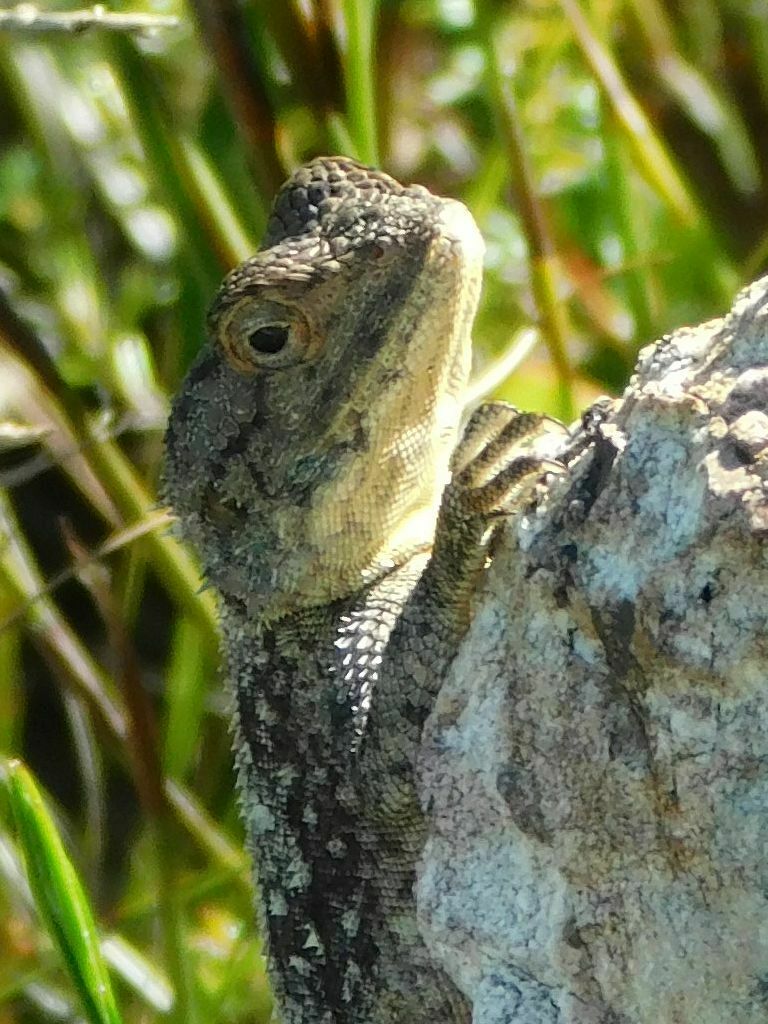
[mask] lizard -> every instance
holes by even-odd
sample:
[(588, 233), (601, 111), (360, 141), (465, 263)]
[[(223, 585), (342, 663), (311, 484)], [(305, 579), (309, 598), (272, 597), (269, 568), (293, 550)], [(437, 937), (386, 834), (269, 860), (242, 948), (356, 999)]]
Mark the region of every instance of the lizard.
[(430, 956), (419, 933), (414, 891), (416, 867), (427, 833), (416, 785), (418, 745), (424, 723), (471, 617), (471, 600), (500, 520), (554, 467), (519, 446), (542, 429), (544, 417), (495, 402), (479, 406), (458, 442), (471, 355), (471, 328), (479, 298), (484, 245), (467, 207), (343, 157), (318, 158), (295, 171), (277, 194), (259, 251), (227, 275), (208, 315), (208, 339), (173, 404), (166, 437), (165, 490), (184, 535), (199, 552), (206, 577), (219, 593), (224, 654), (231, 688), (239, 799), (255, 864), (258, 910), (274, 997), (282, 1024), (468, 1024), (472, 1007)]

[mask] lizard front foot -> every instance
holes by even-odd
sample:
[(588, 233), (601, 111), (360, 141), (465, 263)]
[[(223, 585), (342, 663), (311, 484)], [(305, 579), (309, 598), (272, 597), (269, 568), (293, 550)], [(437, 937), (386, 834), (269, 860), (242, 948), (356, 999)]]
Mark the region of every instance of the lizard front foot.
[(452, 458), (451, 477), (443, 496), (429, 571), (433, 578), (446, 580), (452, 590), (452, 603), (473, 588), (477, 574), (484, 566), (489, 545), (498, 520), (517, 511), (529, 500), (538, 484), (549, 473), (565, 472), (564, 464), (534, 453), (531, 444), (554, 428), (569, 433), (564, 425), (542, 414), (520, 411), (507, 403), (493, 402), (481, 405), (471, 416)]
[(560, 462), (523, 452), (525, 448), (553, 428), (569, 433), (564, 425), (543, 414), (521, 411), (506, 403), (492, 402), (481, 405), (472, 415), (452, 459), (452, 481), (446, 493), (449, 502), (455, 502), (458, 492), (462, 497), (461, 503), (468, 511), (489, 517), (514, 511), (519, 505), (521, 497), (548, 472), (562, 472), (565, 468)]

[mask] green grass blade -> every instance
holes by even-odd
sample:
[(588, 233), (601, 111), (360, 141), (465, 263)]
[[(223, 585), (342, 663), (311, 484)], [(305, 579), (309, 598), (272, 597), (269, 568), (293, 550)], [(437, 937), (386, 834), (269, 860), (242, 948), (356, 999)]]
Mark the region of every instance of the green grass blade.
[[(190, 191), (195, 195), (197, 208), (206, 213), (210, 225), (209, 229), (221, 262), (227, 267), (233, 266), (251, 256), (258, 247), (257, 240), (251, 236), (236, 212), (215, 167), (202, 148), (190, 138), (184, 137), (179, 140), (180, 150), (187, 172)], [(260, 233), (266, 225), (266, 212), (262, 210), (263, 217), (259, 227)]]
[(376, 0), (344, 0), (343, 9), (345, 17), (346, 35), (343, 60), (347, 100), (348, 128), (357, 150), (355, 155), (367, 163), (378, 165), (379, 161), (374, 72), (374, 45), (377, 8)]
[(203, 721), (208, 680), (215, 675), (207, 647), (196, 624), (187, 616), (179, 617), (174, 636), (166, 678), (167, 712), (163, 756), (165, 771), (172, 778), (183, 779), (194, 761), (198, 745), (198, 739)]
[(160, 1013), (167, 1013), (171, 1010), (174, 1000), (173, 990), (165, 973), (143, 953), (121, 935), (114, 933), (104, 937), (101, 946), (103, 955), (114, 971), (129, 986), (133, 989), (145, 1004)]
[[(697, 66), (681, 49), (676, 27), (660, 0), (631, 0), (640, 33), (645, 36), (654, 60), (658, 77), (694, 124), (711, 137), (736, 188), (746, 195), (759, 190), (760, 174), (755, 149), (749, 135), (749, 130), (738, 106), (708, 64)], [(717, 50), (709, 42), (705, 49), (711, 54)]]
[(111, 66), (120, 84), (122, 94), (147, 163), (148, 173), (178, 223), (185, 227), (180, 242), (180, 252), (185, 272), (191, 273), (204, 293), (213, 294), (218, 285), (223, 272), (229, 269), (221, 258), (217, 258), (216, 239), (209, 235), (209, 226), (217, 218), (205, 216), (195, 205), (195, 197), (191, 195), (180, 146), (176, 134), (170, 127), (170, 118), (165, 110), (157, 83), (153, 81), (149, 69), (130, 40), (120, 37), (109, 39)]
[(67, 855), (60, 837), (32, 775), (19, 761), (14, 760), (6, 763), (4, 772), (8, 795), (26, 864), (28, 878), (38, 911), (63, 960), (70, 977), (80, 997), (85, 1015), (91, 1024), (121, 1024), (122, 1019), (115, 1002), (108, 973), (101, 953), (99, 936), (90, 906), (77, 874)]
[(608, 49), (597, 36), (576, 0), (561, 0), (561, 6), (572, 27), (575, 37), (596, 79), (600, 84), (634, 152), (638, 167), (651, 185), (665, 201), (681, 223), (690, 227), (703, 220), (703, 212), (695, 201), (668, 152), (626, 83), (617, 63)]
[(548, 348), (558, 379), (558, 416), (566, 423), (573, 417), (572, 369), (569, 359), (568, 346), (569, 326), (567, 313), (559, 294), (561, 268), (545, 209), (537, 194), (527, 148), (514, 98), (499, 61), (493, 18), (488, 18), (485, 25), (484, 39), (490, 93), (513, 176), (529, 253), (532, 292), (536, 303), (542, 336)]

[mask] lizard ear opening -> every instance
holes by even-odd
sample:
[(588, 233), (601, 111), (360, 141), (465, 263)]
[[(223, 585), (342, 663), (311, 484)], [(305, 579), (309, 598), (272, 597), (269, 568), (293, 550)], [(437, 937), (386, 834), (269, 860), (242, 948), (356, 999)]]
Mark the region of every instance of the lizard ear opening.
[(306, 317), (296, 306), (274, 301), (259, 301), (249, 296), (231, 307), (219, 320), (215, 327), (216, 340), (223, 348), (231, 364), (240, 372), (251, 373), (259, 369), (280, 369), (306, 361), (311, 355), (313, 333)]

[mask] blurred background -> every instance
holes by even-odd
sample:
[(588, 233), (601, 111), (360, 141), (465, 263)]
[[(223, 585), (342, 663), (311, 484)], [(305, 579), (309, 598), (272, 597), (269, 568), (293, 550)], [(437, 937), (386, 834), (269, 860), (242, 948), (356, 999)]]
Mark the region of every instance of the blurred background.
[(768, 263), (768, 0), (155, 0), (127, 0), (92, 9), (47, 2), (0, 9), (0, 755), (0, 1023), (62, 1021), (265, 1022), (269, 1003), (233, 786), (226, 699), (218, 680), (214, 599), (201, 591), (195, 559), (174, 538), (157, 492), (168, 403), (203, 338), (203, 317), (224, 272), (256, 249), (274, 190), (297, 163), (320, 153), (343, 152), (468, 203), (488, 243), (485, 285), (478, 322), (472, 401), (488, 394), (569, 419), (600, 394), (621, 392), (641, 346), (684, 323), (716, 316)]

